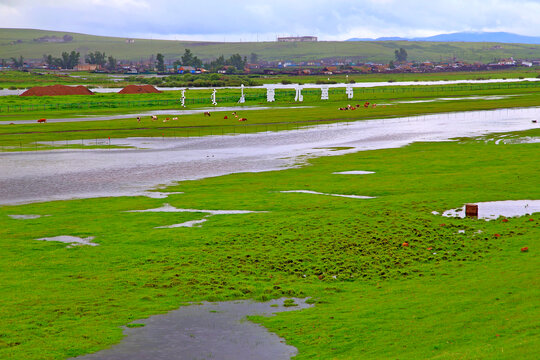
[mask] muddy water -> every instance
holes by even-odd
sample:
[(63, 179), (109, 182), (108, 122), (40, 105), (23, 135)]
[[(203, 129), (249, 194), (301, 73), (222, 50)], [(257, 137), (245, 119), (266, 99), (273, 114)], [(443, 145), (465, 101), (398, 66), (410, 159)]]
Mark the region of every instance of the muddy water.
[[(442, 141), (457, 137), (477, 136), (492, 132), (505, 132), (538, 128), (539, 124), (530, 120), (540, 118), (540, 108), (526, 108), (452, 113), (380, 120), (361, 121), (331, 125), (320, 125), (298, 130), (192, 138), (134, 138), (111, 140), (113, 145), (131, 145), (137, 149), (109, 150), (61, 150), (42, 152), (0, 153), (0, 205), (64, 199), (109, 196), (135, 195), (162, 184), (240, 172), (257, 172), (294, 167), (309, 157), (335, 155), (366, 150), (401, 147), (416, 141)], [(328, 149), (334, 147), (342, 150)]]
[(279, 312), (300, 310), (313, 306), (305, 303), (305, 299), (293, 299), (297, 306), (287, 307), (283, 306), (284, 298), (263, 303), (248, 301), (236, 301), (187, 306), (163, 315), (158, 315), (134, 322), (146, 325), (142, 327), (124, 329), (125, 337), (120, 344), (94, 354), (78, 357), (77, 360), (195, 360), (204, 359), (227, 360), (274, 360), (289, 359), (297, 353), (296, 348), (287, 344), (276, 335), (268, 332), (264, 327), (244, 320), (249, 315), (271, 316)]

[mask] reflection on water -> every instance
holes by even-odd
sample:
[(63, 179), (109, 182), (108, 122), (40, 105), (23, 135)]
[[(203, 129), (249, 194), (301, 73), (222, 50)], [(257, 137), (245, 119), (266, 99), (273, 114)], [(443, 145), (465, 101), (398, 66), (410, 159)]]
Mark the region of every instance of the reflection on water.
[(275, 313), (305, 309), (313, 306), (306, 303), (306, 299), (293, 298), (295, 306), (286, 306), (284, 298), (261, 303), (250, 301), (234, 301), (186, 306), (162, 315), (156, 315), (144, 320), (135, 321), (136, 324), (145, 324), (145, 327), (124, 328), (125, 336), (121, 343), (100, 352), (75, 358), (79, 360), (185, 360), (210, 359), (231, 360), (286, 360), (297, 354), (297, 349), (287, 344), (276, 335), (268, 332), (264, 327), (245, 320), (246, 316), (253, 315), (271, 316)]
[(158, 185), (241, 172), (257, 172), (296, 167), (303, 160), (318, 156), (330, 156), (366, 150), (401, 147), (416, 141), (443, 141), (457, 137), (478, 136), (492, 132), (507, 132), (538, 128), (539, 124), (530, 120), (540, 118), (540, 108), (527, 108), (436, 114), (393, 119), (360, 121), (327, 125), (320, 125), (298, 130), (189, 138), (143, 138), (111, 139), (111, 145), (129, 145), (135, 148), (110, 151), (106, 149), (86, 150), (61, 150), (42, 152), (0, 153), (0, 204), (10, 204), (63, 199), (130, 195), (139, 194)]

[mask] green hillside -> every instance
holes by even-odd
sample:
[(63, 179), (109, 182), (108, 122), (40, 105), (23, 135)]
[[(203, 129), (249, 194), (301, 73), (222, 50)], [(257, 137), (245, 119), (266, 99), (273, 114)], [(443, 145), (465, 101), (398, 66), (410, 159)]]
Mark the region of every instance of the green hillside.
[[(164, 40), (135, 39), (134, 43), (128, 43), (125, 38), (96, 36), (76, 33), (26, 29), (0, 29), (0, 59), (22, 56), (26, 59), (41, 59), (44, 53), (58, 56), (64, 51), (78, 50), (82, 56), (88, 52), (101, 51), (118, 59), (135, 60), (147, 59), (158, 53), (164, 53), (166, 60), (179, 59), (185, 48), (191, 49), (194, 54), (205, 61), (223, 54), (227, 57), (236, 53), (248, 56), (253, 52), (257, 54), (261, 60), (284, 60), (303, 61), (327, 58), (336, 58), (351, 59), (363, 62), (382, 62), (386, 63), (394, 58), (394, 51), (402, 46), (409, 53), (409, 60), (418, 61), (443, 61), (453, 58), (469, 62), (479, 61), (486, 63), (497, 59), (513, 57), (520, 59), (540, 59), (540, 45), (496, 43), (385, 41), (361, 42), (346, 42), (324, 41), (313, 43), (244, 42), (203, 42)], [(67, 34), (74, 38), (68, 43), (54, 43), (38, 42), (33, 40), (45, 36), (62, 37)]]

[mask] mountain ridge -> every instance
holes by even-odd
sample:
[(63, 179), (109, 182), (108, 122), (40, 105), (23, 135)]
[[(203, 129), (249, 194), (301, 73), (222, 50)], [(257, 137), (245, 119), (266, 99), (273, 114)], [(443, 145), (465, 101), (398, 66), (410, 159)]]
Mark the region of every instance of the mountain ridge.
[(506, 32), (477, 32), (467, 31), (465, 32), (459, 32), (442, 34), (426, 37), (415, 37), (411, 38), (395, 37), (363, 38), (351, 38), (344, 41), (419, 41), (442, 42), (485, 42), (506, 43), (529, 44), (540, 44), (540, 37), (522, 35)]

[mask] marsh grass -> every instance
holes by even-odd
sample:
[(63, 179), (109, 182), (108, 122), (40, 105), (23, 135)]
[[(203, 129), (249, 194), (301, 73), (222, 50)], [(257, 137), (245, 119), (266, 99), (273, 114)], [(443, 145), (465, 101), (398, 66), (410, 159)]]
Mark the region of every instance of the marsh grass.
[[(121, 326), (154, 314), (167, 312), (189, 302), (246, 299), (267, 300), (285, 296), (312, 297), (316, 307), (269, 318), (252, 317), (299, 349), (298, 359), (447, 358), (509, 358), (534, 359), (538, 351), (537, 300), (540, 294), (536, 281), (539, 260), (534, 245), (540, 237), (538, 214), (502, 221), (444, 218), (431, 214), (477, 201), (540, 198), (538, 154), (540, 144), (496, 144), (483, 138), (440, 143), (418, 143), (398, 149), (379, 150), (310, 160), (310, 166), (277, 172), (237, 174), (181, 183), (166, 190), (185, 193), (171, 196), (165, 201), (176, 207), (192, 208), (261, 210), (267, 213), (213, 216), (200, 228), (154, 229), (159, 226), (201, 218), (201, 213), (130, 213), (124, 211), (160, 207), (164, 200), (141, 197), (101, 198), (0, 207), (1, 289), (0, 357), (16, 359), (62, 359), (102, 349), (122, 339)], [(58, 235), (95, 236), (96, 247), (80, 246), (68, 249), (61, 243), (34, 241), (40, 237)], [(283, 194), (278, 191), (300, 188), (329, 193), (371, 195), (377, 198), (365, 200), (316, 196), (308, 194)], [(50, 216), (27, 220), (10, 219), (7, 214), (38, 214)], [(354, 169), (376, 171), (368, 176), (331, 174)], [(539, 137), (538, 129), (513, 135)], [(530, 251), (524, 254), (518, 249), (529, 245)], [(406, 240), (410, 247), (400, 246)]]

